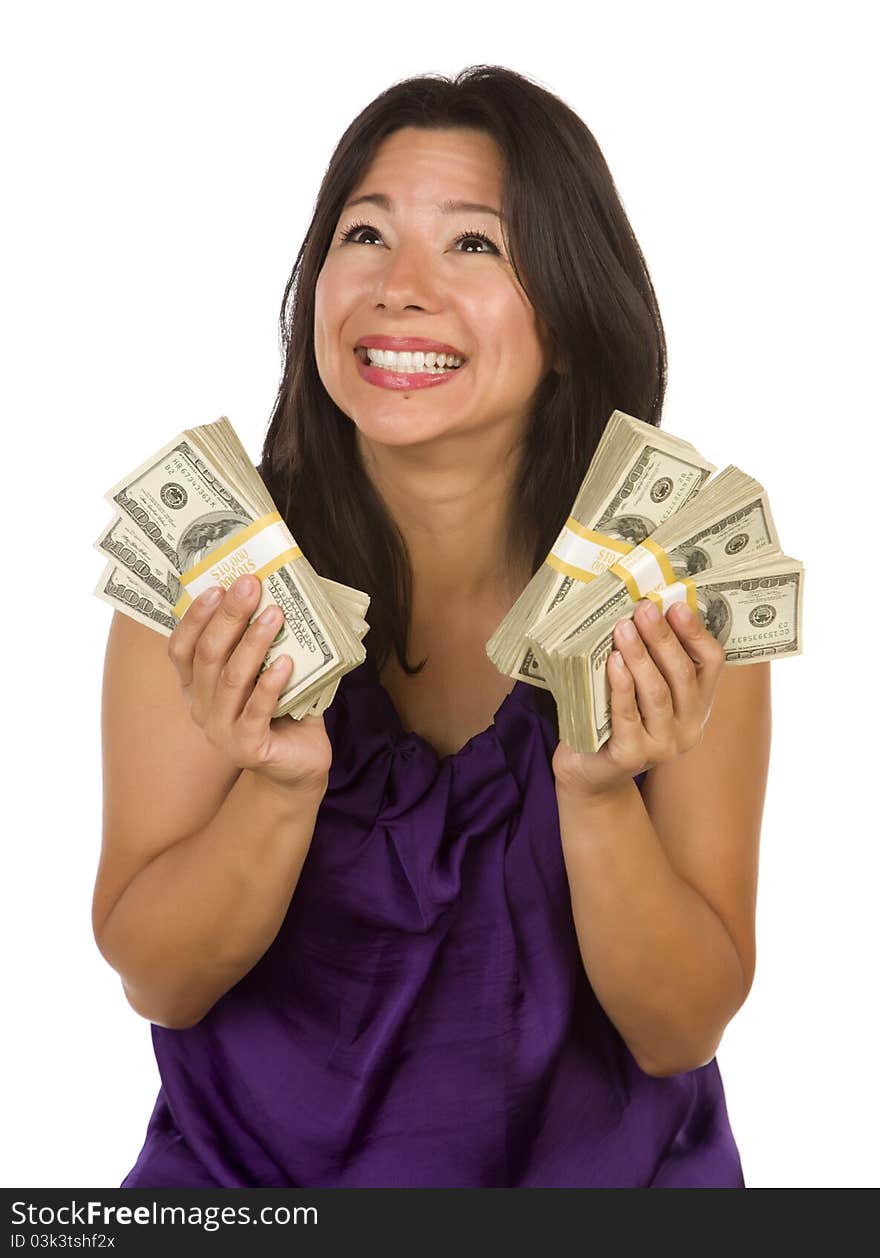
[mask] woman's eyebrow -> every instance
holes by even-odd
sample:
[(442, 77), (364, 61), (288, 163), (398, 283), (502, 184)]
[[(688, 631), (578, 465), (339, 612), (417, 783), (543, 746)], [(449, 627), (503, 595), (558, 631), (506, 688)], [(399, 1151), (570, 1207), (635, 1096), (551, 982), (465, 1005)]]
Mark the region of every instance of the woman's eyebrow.
[[(439, 203), (437, 207), (442, 213), (446, 214), (455, 212), (486, 213), (493, 215), (500, 219), (501, 215), (499, 210), (491, 206), (479, 203), (450, 199)], [(393, 204), (388, 197), (380, 193), (362, 195), (347, 202), (343, 208), (347, 209), (362, 203), (372, 203), (389, 212), (393, 212)]]

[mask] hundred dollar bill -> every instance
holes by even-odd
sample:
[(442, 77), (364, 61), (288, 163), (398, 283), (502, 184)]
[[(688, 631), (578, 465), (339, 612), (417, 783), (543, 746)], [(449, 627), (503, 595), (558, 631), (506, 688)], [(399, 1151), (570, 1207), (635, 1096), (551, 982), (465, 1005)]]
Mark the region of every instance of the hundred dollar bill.
[[(752, 555), (742, 561), (707, 569), (646, 594), (664, 614), (674, 602), (686, 601), (724, 648), (726, 663), (739, 665), (794, 656), (803, 653), (802, 615), (804, 583), (804, 564), (788, 555), (766, 553)], [(549, 652), (538, 641), (532, 644), (543, 667), (554, 679), (553, 692), (557, 702), (560, 739), (580, 753), (597, 752), (611, 734), (610, 690), (607, 680), (606, 662), (614, 646), (612, 633), (617, 620), (633, 617), (635, 606), (622, 583), (616, 597), (594, 608), (584, 622)]]
[(598, 618), (608, 615), (619, 617), (652, 591), (720, 565), (728, 565), (741, 560), (782, 554), (766, 490), (752, 477), (730, 463), (702, 491), (661, 524), (639, 546), (635, 546), (587, 585), (581, 582), (563, 605), (557, 605), (526, 634), (532, 649), (543, 648), (543, 658), (551, 662), (559, 645), (571, 635), (580, 634)]
[(780, 554), (780, 544), (766, 491), (754, 478), (730, 464), (687, 503), (657, 527), (649, 537), (617, 559), (590, 583), (579, 583), (564, 604), (557, 605), (529, 630), (526, 635), (534, 650), (536, 645), (545, 649), (543, 657), (549, 661), (560, 644), (571, 635), (581, 634), (594, 617), (619, 608), (619, 616), (649, 593), (708, 569), (750, 558)]
[(550, 688), (525, 637), (530, 629), (653, 533), (658, 526), (697, 495), (715, 468), (691, 443), (616, 409), (605, 427), (569, 515), (546, 559), (488, 642), (485, 650), (500, 672), (545, 688)]
[(179, 622), (174, 615), (170, 602), (159, 595), (130, 571), (126, 565), (111, 560), (105, 567), (93, 592), (100, 599), (145, 626), (169, 637)]
[(295, 665), (273, 715), (300, 717), (330, 703), (340, 677), (365, 659), (363, 644), (368, 595), (320, 578), (299, 548), (225, 415), (215, 423), (184, 430), (104, 494), (117, 515), (94, 543), (110, 560), (95, 593), (125, 614), (158, 631), (170, 633), (199, 593), (213, 584), (227, 587), (247, 571), (261, 580), (261, 597), (251, 622), (273, 601), (281, 608), (285, 619), (262, 664), (261, 673), (280, 653), (292, 656)]
[[(145, 626), (169, 637), (180, 620), (174, 616), (171, 604), (160, 597), (151, 586), (144, 582), (125, 565), (111, 559), (105, 567), (93, 593), (101, 600)], [(366, 595), (324, 577), (318, 577), (326, 594), (342, 607), (349, 603), (347, 618), (359, 640), (363, 640), (369, 628), (364, 616), (369, 601)], [(310, 714), (320, 715), (335, 697), (338, 680), (330, 689), (324, 688), (309, 710)]]

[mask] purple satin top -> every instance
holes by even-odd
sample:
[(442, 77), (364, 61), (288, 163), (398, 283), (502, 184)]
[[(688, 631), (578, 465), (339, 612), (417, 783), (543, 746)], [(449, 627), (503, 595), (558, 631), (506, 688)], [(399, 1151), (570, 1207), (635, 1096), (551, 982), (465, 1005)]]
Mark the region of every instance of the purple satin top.
[(334, 752), (329, 782), (300, 879), (278, 934), (266, 953), (196, 1026), (176, 1031), (150, 1024), (161, 1084), (140, 1154), (120, 1187), (744, 1187), (741, 1163), (729, 1122), (717, 1059), (694, 1071), (658, 1078), (643, 1073), (592, 992), (579, 952), (564, 864), (551, 759), (558, 740), (552, 695), (519, 680), (489, 725), (454, 755), (441, 758), (426, 740), (405, 729), (369, 658), (343, 678), (324, 719)]

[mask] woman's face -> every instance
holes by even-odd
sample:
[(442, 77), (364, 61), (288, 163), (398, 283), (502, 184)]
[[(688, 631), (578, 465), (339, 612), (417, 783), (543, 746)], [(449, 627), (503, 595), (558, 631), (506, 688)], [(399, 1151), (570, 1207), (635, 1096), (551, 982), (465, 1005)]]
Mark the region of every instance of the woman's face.
[[(498, 425), (510, 427), (512, 441), (518, 440), (530, 413), (533, 394), (548, 369), (536, 315), (513, 272), (497, 217), (488, 210), (442, 210), (444, 201), (462, 201), (500, 209), (502, 169), (500, 153), (491, 137), (472, 129), (424, 130), (407, 126), (386, 138), (348, 201), (373, 193), (387, 199), (388, 205), (366, 202), (344, 208), (317, 282), (314, 332), (317, 369), (327, 392), (367, 440), (401, 447)], [(359, 339), (372, 337), (425, 338), (454, 347), (464, 359), (461, 368), (443, 373), (406, 377), (407, 361), (392, 360), (390, 370), (366, 364), (364, 350), (354, 350)], [(476, 231), (488, 236), (488, 243), (467, 233)]]

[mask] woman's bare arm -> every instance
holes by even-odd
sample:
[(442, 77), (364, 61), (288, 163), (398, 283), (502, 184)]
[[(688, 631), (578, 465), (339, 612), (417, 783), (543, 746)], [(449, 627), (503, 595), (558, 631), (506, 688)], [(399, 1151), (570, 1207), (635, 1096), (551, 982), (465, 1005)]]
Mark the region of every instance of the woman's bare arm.
[[(100, 952), (121, 977), (128, 1000), (140, 1014), (166, 1026), (190, 1025), (253, 966), (275, 937), (298, 880), (328, 778), (327, 772), (310, 774), (301, 784), (275, 782), (258, 772), (240, 768), (195, 725), (169, 653), (169, 640), (115, 612), (106, 651), (102, 711), (104, 813), (102, 848), (92, 903), (92, 927)], [(246, 603), (227, 623), (230, 642), (244, 634), (251, 608)], [(327, 737), (315, 724), (301, 736), (317, 746)], [(263, 649), (257, 638), (253, 659), (258, 660)]]
[(198, 832), (171, 845), (152, 860), (130, 882), (95, 936), (103, 957), (120, 974), (129, 1003), (141, 1015), (164, 1026), (179, 1028), (197, 1023), (216, 1001), (252, 968), (274, 940), (294, 893), (311, 840), (324, 788), (294, 790), (278, 787), (243, 769), (216, 816)]
[(675, 1074), (707, 1064), (715, 1054), (725, 1027), (747, 999), (756, 965), (755, 928), (759, 844), (771, 741), (770, 662), (765, 661), (744, 666), (726, 664), (700, 746), (649, 770), (641, 792), (632, 780), (610, 795), (591, 797), (573, 786), (557, 783), (561, 835), (581, 956), (595, 994), (643, 1070), (651, 1074)]

